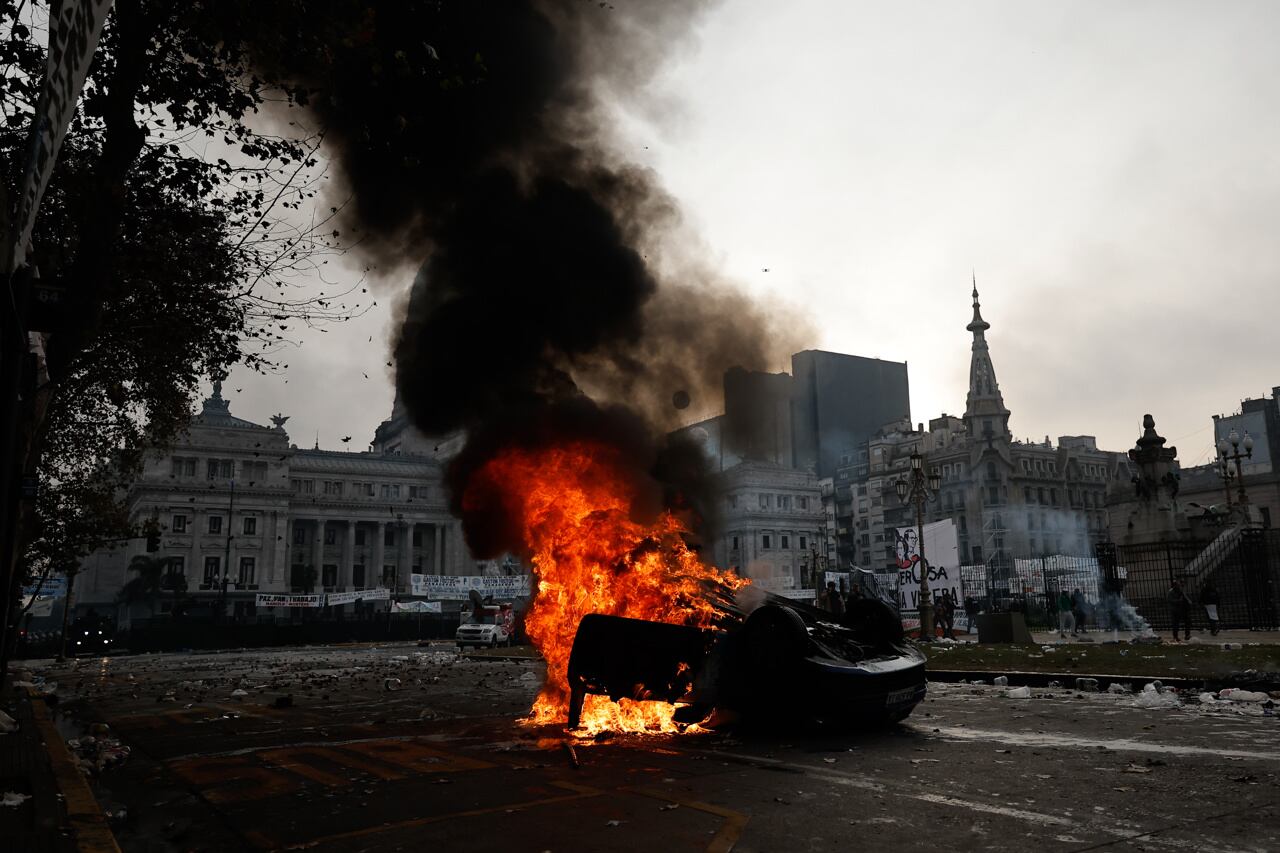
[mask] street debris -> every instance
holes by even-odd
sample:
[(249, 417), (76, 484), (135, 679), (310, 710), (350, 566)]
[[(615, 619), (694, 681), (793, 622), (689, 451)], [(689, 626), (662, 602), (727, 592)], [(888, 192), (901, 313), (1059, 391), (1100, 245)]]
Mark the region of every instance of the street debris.
[(1218, 694), (1219, 699), (1235, 702), (1248, 703), (1264, 703), (1270, 700), (1269, 695), (1265, 693), (1235, 688), (1223, 688)]
[(1007, 687), (1009, 682), (1007, 676), (998, 676), (994, 678), (993, 683), (995, 686), (1002, 687)]
[(402, 685), (401, 679), (392, 677), (384, 678), (384, 691), (393, 692), (400, 690)]
[(1168, 709), (1180, 707), (1180, 700), (1174, 691), (1165, 691), (1160, 682), (1156, 681), (1146, 684), (1133, 703), (1137, 707), (1147, 709)]
[(18, 727), (16, 721), (4, 711), (0, 711), (0, 734), (5, 734), (17, 731)]
[(1099, 683), (1096, 678), (1080, 677), (1075, 679), (1075, 685), (1076, 689), (1081, 691), (1096, 692), (1099, 688)]
[(1017, 699), (1031, 698), (1031, 689), (1027, 685), (1015, 688), (1011, 688), (1006, 691), (1006, 698)]
[(234, 690), (230, 694), (232, 698), (240, 698), (248, 695), (247, 691), (238, 688)]
[(2, 799), (0, 799), (0, 806), (20, 806), (25, 800), (30, 799), (30, 795), (13, 792), (5, 792)]
[(570, 764), (573, 769), (581, 769), (581, 764), (578, 755), (572, 744), (565, 742), (567, 743), (563, 743), (563, 747), (568, 757)]
[(119, 739), (109, 736), (109, 729), (105, 724), (97, 723), (91, 728), (97, 734), (88, 734), (79, 738), (68, 739), (65, 743), (75, 759), (76, 766), (86, 775), (93, 776), (124, 763), (130, 755), (130, 748), (121, 744)]
[(1128, 684), (1117, 682), (1111, 682), (1108, 687), (1107, 692), (1110, 694), (1115, 694), (1120, 695), (1132, 693), (1132, 687)]

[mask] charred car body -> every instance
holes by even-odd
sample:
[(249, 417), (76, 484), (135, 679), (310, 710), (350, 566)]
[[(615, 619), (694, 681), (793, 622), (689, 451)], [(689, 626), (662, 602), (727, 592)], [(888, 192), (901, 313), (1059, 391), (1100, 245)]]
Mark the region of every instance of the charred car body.
[(577, 728), (586, 694), (604, 694), (613, 699), (659, 700), (677, 704), (676, 722), (690, 724), (706, 721), (716, 710), (759, 720), (796, 720), (823, 725), (880, 725), (901, 721), (925, 696), (925, 657), (904, 636), (898, 615), (883, 603), (871, 600), (855, 601), (843, 617), (760, 591), (753, 591), (756, 607), (737, 611), (726, 629), (702, 629), (596, 614), (588, 615), (580, 622), (568, 666), (570, 697), (569, 727)]

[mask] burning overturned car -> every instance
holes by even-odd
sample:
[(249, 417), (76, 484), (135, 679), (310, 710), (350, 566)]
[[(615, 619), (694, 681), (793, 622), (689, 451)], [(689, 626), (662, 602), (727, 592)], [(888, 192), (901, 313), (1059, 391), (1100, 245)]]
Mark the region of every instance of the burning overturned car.
[(728, 629), (699, 628), (591, 613), (580, 621), (568, 663), (569, 729), (579, 727), (587, 695), (604, 695), (613, 700), (662, 701), (678, 705), (671, 719), (680, 726), (738, 717), (752, 720), (797, 721), (830, 726), (890, 724), (906, 718), (925, 695), (925, 657), (905, 639), (897, 614), (881, 602), (868, 599), (853, 603), (849, 613), (836, 622), (830, 613), (747, 586), (738, 594)]

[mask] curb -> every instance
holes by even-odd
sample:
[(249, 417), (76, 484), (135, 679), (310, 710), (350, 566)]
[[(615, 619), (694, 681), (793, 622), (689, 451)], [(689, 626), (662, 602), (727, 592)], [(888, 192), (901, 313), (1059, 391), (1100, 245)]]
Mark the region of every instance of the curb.
[(30, 711), (49, 758), (57, 788), (64, 800), (67, 820), (74, 832), (75, 848), (82, 853), (122, 853), (108, 826), (104, 815), (86, 780), (75, 764), (65, 742), (54, 725), (46, 703), (32, 688), (27, 688)]
[[(1063, 689), (1075, 689), (1075, 678), (1091, 678), (1098, 681), (1099, 690), (1105, 691), (1110, 683), (1141, 684), (1158, 680), (1163, 685), (1180, 689), (1191, 689), (1214, 692), (1227, 687), (1241, 687), (1241, 683), (1234, 680), (1230, 674), (1224, 677), (1182, 677), (1106, 674), (1078, 672), (1047, 672), (938, 670), (926, 668), (927, 680), (943, 683), (964, 683), (975, 680), (982, 680), (991, 683), (998, 676), (1007, 677), (1011, 686), (1047, 687), (1051, 681), (1059, 681)], [(1264, 683), (1252, 689), (1274, 690), (1280, 687), (1274, 683)]]

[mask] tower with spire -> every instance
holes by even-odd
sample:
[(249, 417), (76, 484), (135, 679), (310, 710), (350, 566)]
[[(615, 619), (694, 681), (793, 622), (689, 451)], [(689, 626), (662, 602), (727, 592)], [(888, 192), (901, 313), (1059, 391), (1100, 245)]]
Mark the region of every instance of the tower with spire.
[(974, 440), (988, 445), (996, 441), (1007, 442), (1010, 438), (1008, 422), (1010, 413), (1004, 403), (996, 377), (985, 335), (990, 325), (981, 315), (975, 273), (973, 280), (973, 318), (966, 328), (973, 336), (969, 384), (964, 420), (969, 434)]

